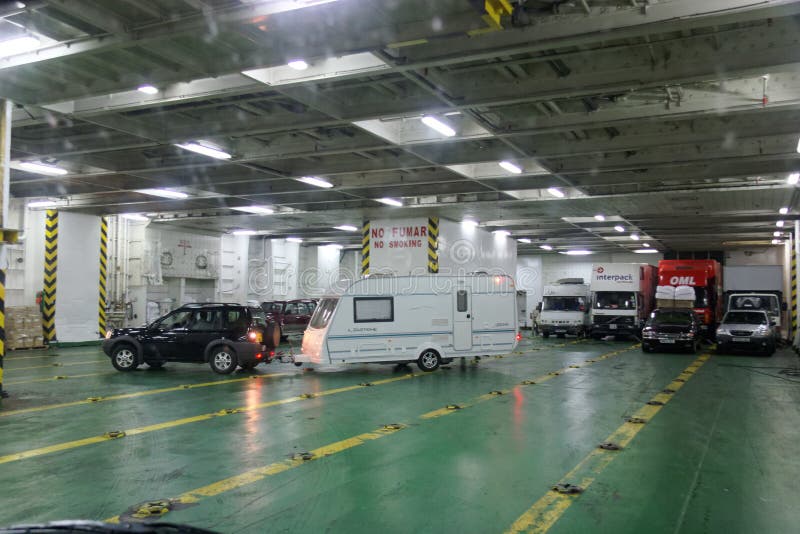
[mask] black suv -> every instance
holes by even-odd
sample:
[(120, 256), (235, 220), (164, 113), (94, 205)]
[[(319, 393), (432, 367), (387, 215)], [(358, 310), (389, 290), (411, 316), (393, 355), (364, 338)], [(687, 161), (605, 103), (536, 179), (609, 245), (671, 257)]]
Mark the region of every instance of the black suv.
[(274, 350), (279, 343), (280, 330), (275, 323), (268, 320), (262, 308), (244, 306), (236, 304), (189, 304), (178, 308), (144, 327), (116, 329), (108, 332), (102, 348), (111, 359), (112, 364), (118, 371), (132, 371), (144, 362), (154, 369), (163, 366), (165, 362), (179, 362), (208, 363), (213, 371), (222, 374), (231, 373), (239, 366), (246, 370), (250, 370), (260, 363), (270, 363), (274, 356)]
[(693, 310), (684, 308), (659, 308), (652, 312), (642, 331), (642, 343), (641, 347), (643, 352), (650, 352), (657, 348), (681, 348), (693, 352), (697, 351), (700, 341), (700, 321)]

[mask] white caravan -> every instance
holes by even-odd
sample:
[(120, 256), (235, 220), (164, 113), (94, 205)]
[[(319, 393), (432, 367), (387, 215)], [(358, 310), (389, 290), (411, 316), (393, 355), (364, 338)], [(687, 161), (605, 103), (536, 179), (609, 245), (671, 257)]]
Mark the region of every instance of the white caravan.
[(583, 283), (583, 279), (576, 278), (574, 279), (562, 279), (553, 284), (545, 285), (543, 289), (543, 298), (539, 318), (539, 328), (544, 338), (548, 338), (552, 333), (560, 337), (564, 337), (568, 334), (583, 336), (587, 329), (589, 314), (589, 286)]
[(301, 354), (295, 357), (295, 363), (399, 363), (416, 362), (422, 371), (434, 371), (442, 362), (449, 363), (453, 358), (505, 354), (513, 350), (519, 340), (517, 320), (516, 292), (513, 280), (507, 275), (483, 275), (461, 276), (432, 275), (428, 276), (372, 277), (356, 280), (341, 296), (322, 298), (304, 334)]

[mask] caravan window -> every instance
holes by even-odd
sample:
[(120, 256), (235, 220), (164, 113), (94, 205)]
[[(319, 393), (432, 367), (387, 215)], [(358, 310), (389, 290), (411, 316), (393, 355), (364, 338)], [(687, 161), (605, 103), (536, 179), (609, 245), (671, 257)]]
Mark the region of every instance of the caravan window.
[(468, 294), (466, 290), (457, 290), (457, 312), (468, 312)]
[(309, 323), (309, 328), (326, 328), (339, 301), (339, 298), (326, 298), (321, 300), (320, 304), (316, 309)]
[(361, 298), (354, 298), (354, 322), (358, 323), (367, 322), (391, 322), (394, 320), (393, 297), (365, 297)]

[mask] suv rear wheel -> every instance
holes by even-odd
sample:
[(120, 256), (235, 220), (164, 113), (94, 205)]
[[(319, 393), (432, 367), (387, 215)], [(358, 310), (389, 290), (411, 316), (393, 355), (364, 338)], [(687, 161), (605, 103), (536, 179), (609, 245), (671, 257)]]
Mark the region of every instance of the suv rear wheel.
[(112, 364), (118, 371), (127, 372), (135, 370), (138, 366), (137, 356), (135, 347), (127, 343), (123, 343), (115, 346), (111, 358)]
[(210, 366), (213, 371), (219, 374), (230, 374), (235, 370), (238, 364), (238, 359), (234, 350), (227, 346), (217, 346), (212, 349), (209, 361)]

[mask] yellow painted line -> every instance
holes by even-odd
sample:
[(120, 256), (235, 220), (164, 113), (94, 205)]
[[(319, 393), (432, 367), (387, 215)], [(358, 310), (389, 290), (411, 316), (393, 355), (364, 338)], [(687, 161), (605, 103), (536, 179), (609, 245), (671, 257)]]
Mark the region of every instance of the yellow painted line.
[[(196, 503), (204, 498), (216, 496), (262, 480), (269, 477), (300, 466), (307, 463), (351, 449), (368, 441), (379, 439), (409, 427), (406, 423), (390, 427), (385, 427), (326, 445), (311, 451), (311, 459), (289, 459), (259, 467), (184, 493), (178, 497), (169, 501), (174, 504), (187, 504)], [(445, 408), (418, 416), (425, 421), (444, 415), (457, 412), (484, 401), (500, 397), (512, 391), (510, 388), (505, 390), (500, 390), (500, 395), (490, 393), (481, 395), (466, 403), (459, 404), (459, 409), (453, 410)], [(584, 362), (585, 366), (607, 359), (641, 346), (635, 345), (598, 356)], [(536, 379), (537, 383), (551, 379), (565, 372), (573, 371), (577, 367), (567, 367), (560, 370), (545, 374)], [(121, 519), (119, 515), (104, 520), (110, 523), (119, 523)], [(357, 389), (365, 386), (352, 386), (338, 389), (343, 390)], [(334, 394), (334, 389), (314, 395)], [(410, 378), (409, 374), (399, 379)], [(532, 382), (527, 381), (520, 384), (524, 384)], [(387, 379), (392, 381), (397, 379)]]
[(11, 368), (6, 369), (7, 372), (35, 369), (58, 367), (71, 366), (92, 364), (103, 363), (103, 360), (99, 359), (91, 361), (71, 362), (67, 362), (63, 363), (59, 362), (53, 363), (47, 365), (31, 366), (27, 367)]
[(6, 356), (4, 359), (7, 361), (12, 361), (30, 359), (36, 359), (47, 358), (58, 357), (58, 354), (44, 354), (46, 355), (32, 356)]
[[(130, 429), (122, 431), (125, 436), (133, 436), (178, 427), (184, 425), (239, 413), (259, 410), (275, 406), (287, 404), (309, 399), (371, 387), (366, 385), (355, 385), (315, 393), (310, 396), (300, 395), (243, 407), (198, 415)], [(99, 435), (40, 448), (14, 453), (0, 457), (0, 464), (8, 463), (68, 450), (119, 438), (103, 435)], [(396, 377), (371, 382), (372, 387), (421, 376), (426, 376), (433, 373), (426, 373), (422, 374), (408, 374)]]
[(105, 375), (118, 374), (118, 371), (114, 371), (110, 372), (93, 373), (77, 375), (63, 375), (44, 378), (6, 382), (3, 384), (9, 385), (26, 384), (30, 383), (54, 381), (58, 381), (68, 379), (83, 378), (88, 377)]
[(0, 410), (0, 417), (4, 417), (70, 407), (102, 403), (111, 401), (135, 398), (171, 392), (188, 390), (240, 382), (249, 381), (260, 378), (270, 378), (274, 377), (287, 376), (289, 373), (274, 373), (262, 375), (253, 375), (242, 378), (229, 379), (203, 383), (189, 384), (116, 395), (104, 397), (92, 397), (82, 400), (63, 403), (45, 405), (9, 411), (4, 412)]
[[(334, 455), (398, 432), (406, 427), (402, 425), (383, 427), (339, 441), (331, 443), (310, 451), (311, 456), (307, 459), (293, 458), (263, 466), (242, 473), (184, 493), (175, 499), (169, 499), (173, 503), (189, 504), (198, 502), (203, 498), (213, 497), (226, 492), (248, 485), (319, 459)], [(109, 523), (120, 523), (120, 516), (115, 516), (104, 520)]]
[[(674, 396), (693, 375), (710, 359), (711, 355), (707, 353), (699, 357), (666, 386), (665, 390), (671, 390), (671, 393), (663, 391), (655, 395), (649, 402), (657, 401), (664, 404), (658, 405), (645, 404), (630, 417), (643, 419), (645, 423), (625, 422), (603, 441), (615, 443), (624, 449), (646, 425)], [(579, 498), (579, 494), (564, 494), (554, 491), (550, 491), (541, 497), (510, 526), (506, 533), (530, 532), (535, 533), (545, 533), (554, 525), (571, 505)], [(586, 490), (600, 474), (623, 451), (612, 451), (596, 448), (585, 457), (568, 473), (562, 478), (562, 482), (578, 485)]]
[(521, 385), (533, 385), (540, 384), (567, 373), (574, 371), (579, 368), (587, 367), (593, 364), (613, 357), (620, 354), (634, 349), (640, 347), (638, 343), (625, 348), (605, 353), (601, 355), (586, 360), (580, 364), (572, 364), (558, 370), (549, 372), (529, 380), (523, 381), (509, 388), (501, 390), (496, 390), (501, 394), (485, 394), (475, 398), (467, 403), (455, 405), (459, 408), (452, 408), (444, 407), (421, 415), (420, 418), (425, 419), (431, 419), (453, 414), (458, 412), (465, 408), (471, 407), (477, 404), (512, 392), (514, 387)]

